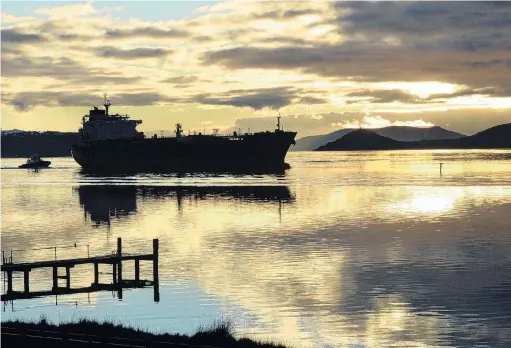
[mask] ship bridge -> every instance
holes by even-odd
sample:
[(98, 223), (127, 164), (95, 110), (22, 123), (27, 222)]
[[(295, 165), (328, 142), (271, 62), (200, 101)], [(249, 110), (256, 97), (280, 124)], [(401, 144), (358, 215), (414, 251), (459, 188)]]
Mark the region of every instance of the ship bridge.
[(127, 139), (134, 139), (143, 138), (143, 133), (137, 131), (136, 127), (143, 122), (140, 120), (131, 120), (128, 115), (121, 115), (119, 114), (109, 115), (109, 106), (111, 105), (111, 101), (107, 99), (105, 93), (105, 99), (104, 103), (105, 109), (103, 110), (95, 106), (89, 112), (89, 114), (84, 116), (82, 120), (82, 129), (79, 130), (79, 134), (82, 140), (92, 140)]

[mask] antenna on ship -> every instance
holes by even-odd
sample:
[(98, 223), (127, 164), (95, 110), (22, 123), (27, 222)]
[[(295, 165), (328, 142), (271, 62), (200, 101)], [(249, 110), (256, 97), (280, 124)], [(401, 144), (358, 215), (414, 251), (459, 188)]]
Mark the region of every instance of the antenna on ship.
[(277, 118), (278, 123), (277, 124), (277, 130), (280, 131), (281, 129), (280, 120), (281, 118), (280, 113), (279, 111)]
[(182, 125), (179, 123), (177, 123), (176, 126), (176, 138), (180, 138), (182, 135), (183, 130), (182, 129)]
[(106, 114), (108, 117), (108, 111), (109, 107), (111, 104), (111, 100), (108, 100), (107, 97), (107, 93), (104, 93), (104, 104), (103, 104), (106, 110)]

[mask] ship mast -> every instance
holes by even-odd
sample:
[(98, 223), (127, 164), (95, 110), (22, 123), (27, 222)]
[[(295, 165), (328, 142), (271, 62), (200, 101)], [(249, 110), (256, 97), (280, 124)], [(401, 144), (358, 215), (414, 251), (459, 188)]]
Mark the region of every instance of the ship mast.
[(280, 122), (280, 118), (281, 120), (280, 112), (279, 115), (277, 118), (278, 123), (277, 124), (277, 130), (281, 131), (280, 130), (280, 126), (281, 128)]
[(179, 123), (177, 123), (176, 126), (176, 138), (180, 138), (182, 135), (182, 125)]
[(111, 104), (111, 100), (109, 100), (107, 99), (107, 95), (108, 94), (104, 93), (104, 104), (103, 104), (106, 110), (106, 116), (108, 116), (109, 107)]

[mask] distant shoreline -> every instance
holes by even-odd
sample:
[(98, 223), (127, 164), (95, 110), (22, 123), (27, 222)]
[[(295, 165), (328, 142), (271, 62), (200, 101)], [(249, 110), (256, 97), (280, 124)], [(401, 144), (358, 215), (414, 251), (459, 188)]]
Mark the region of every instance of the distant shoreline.
[[(511, 150), (511, 147), (411, 147), (409, 148), (386, 148), (364, 149), (346, 149), (324, 150), (320, 151), (316, 150), (302, 150), (292, 151), (292, 153), (309, 152), (359, 152), (382, 151), (417, 151), (440, 150)], [(55, 155), (41, 154), (40, 152), (41, 157), (48, 158), (72, 158), (72, 155)], [(26, 159), (30, 155), (24, 156), (5, 156), (1, 155), (0, 158), (7, 159)]]
[[(409, 147), (405, 148), (383, 148), (361, 149), (363, 148), (357, 149), (344, 149), (340, 148), (331, 150), (330, 149), (324, 150), (323, 149), (319, 150), (318, 149), (314, 150), (308, 150), (308, 152), (359, 152), (382, 151), (420, 151), (443, 150), (511, 150), (511, 147)], [(293, 152), (306, 152), (305, 151), (298, 151)]]
[[(400, 136), (385, 136), (378, 133), (387, 128), (375, 130), (360, 129), (352, 130), (344, 135), (333, 133), (321, 136), (311, 137), (314, 141), (306, 146), (299, 145), (307, 138), (300, 139), (296, 142), (297, 150), (292, 146), (288, 152), (309, 151), (367, 151), (402, 150), (446, 150), (507, 149), (511, 148), (511, 123), (496, 126), (470, 136), (448, 133), (449, 137), (444, 139), (416, 140), (395, 140)], [(35, 134), (6, 134), (1, 136), (1, 158), (26, 158), (36, 153), (43, 157), (70, 157), (72, 145), (79, 141), (78, 133), (54, 133), (48, 132)], [(403, 128), (389, 127), (386, 131), (403, 132)], [(407, 128), (405, 132), (413, 131), (417, 134), (417, 128)], [(447, 131), (438, 127), (431, 129), (443, 132)], [(334, 140), (330, 138), (335, 135)]]
[(467, 136), (456, 139), (445, 139), (410, 141), (402, 141), (378, 134), (377, 132), (365, 129), (361, 129), (355, 130), (335, 140), (318, 147), (314, 151), (348, 151), (379, 150), (449, 150), (472, 149), (507, 149), (511, 148), (511, 124), (503, 124), (483, 131), (471, 136)]

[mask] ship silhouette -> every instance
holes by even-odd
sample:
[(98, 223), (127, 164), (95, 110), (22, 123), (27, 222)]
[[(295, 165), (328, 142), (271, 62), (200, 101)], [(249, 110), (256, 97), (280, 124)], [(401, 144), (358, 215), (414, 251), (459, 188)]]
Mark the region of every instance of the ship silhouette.
[(209, 135), (201, 134), (184, 135), (181, 123), (176, 124), (175, 137), (146, 137), (142, 132), (138, 132), (136, 128), (143, 121), (130, 119), (129, 115), (109, 114), (110, 101), (105, 95), (104, 104), (105, 110), (94, 107), (82, 119), (82, 127), (79, 131), (79, 141), (72, 145), (72, 155), (76, 162), (86, 171), (145, 172), (181, 172), (214, 171), (218, 172), (233, 171), (267, 171), (282, 170), (289, 167), (285, 162), (285, 157), (291, 145), (295, 143), (296, 132), (284, 131), (280, 123), (280, 115), (277, 119), (277, 128), (272, 132), (241, 133), (235, 132), (231, 135), (221, 136), (216, 133)]

